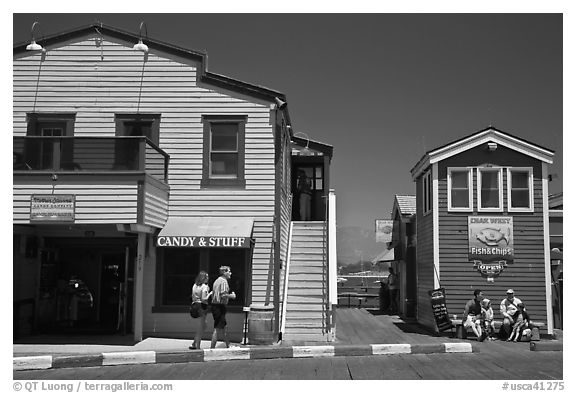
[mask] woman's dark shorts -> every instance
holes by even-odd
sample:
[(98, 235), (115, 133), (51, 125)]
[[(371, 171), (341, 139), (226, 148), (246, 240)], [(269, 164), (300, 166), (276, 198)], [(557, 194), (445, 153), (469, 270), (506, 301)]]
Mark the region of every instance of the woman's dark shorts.
[(222, 329), (227, 326), (226, 315), (226, 305), (222, 304), (212, 304), (211, 308), (214, 321), (214, 328), (217, 329)]

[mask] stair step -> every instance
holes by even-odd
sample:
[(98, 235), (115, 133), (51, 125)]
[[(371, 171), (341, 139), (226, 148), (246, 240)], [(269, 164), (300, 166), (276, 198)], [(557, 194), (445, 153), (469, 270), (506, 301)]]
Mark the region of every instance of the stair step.
[(312, 311), (323, 312), (324, 308), (323, 305), (319, 304), (310, 304), (296, 303), (296, 304), (288, 302), (287, 309), (288, 312), (295, 311)]
[(288, 290), (288, 295), (289, 297), (293, 296), (306, 297), (313, 297), (319, 299), (323, 299), (324, 297), (324, 292), (325, 292), (323, 288), (311, 288), (301, 287), (295, 288), (289, 287)]
[(308, 342), (313, 343), (324, 342), (328, 342), (328, 334), (299, 334), (295, 333), (291, 334), (286, 332), (283, 335), (282, 340), (283, 344), (287, 344), (291, 343), (294, 345), (307, 345)]
[(293, 289), (291, 288), (298, 289), (304, 289), (308, 288), (313, 289), (324, 289), (325, 287), (322, 281), (323, 280), (290, 280), (288, 288)]

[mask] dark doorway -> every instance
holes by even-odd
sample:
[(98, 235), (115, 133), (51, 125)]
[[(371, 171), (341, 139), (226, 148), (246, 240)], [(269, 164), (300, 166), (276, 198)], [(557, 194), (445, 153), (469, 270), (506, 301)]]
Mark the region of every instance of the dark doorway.
[(129, 333), (131, 329), (133, 291), (132, 287), (134, 247), (125, 245), (90, 244), (77, 239), (45, 239), (50, 248), (42, 251), (41, 279), (37, 315), (37, 326), (39, 333), (84, 333), (88, 334), (115, 333)]
[[(324, 165), (321, 163), (311, 163), (309, 164), (301, 164), (295, 165), (292, 171), (292, 191), (294, 196), (293, 201), (292, 220), (297, 221), (324, 221), (326, 216), (325, 207), (325, 185)], [(302, 203), (307, 203), (308, 198), (301, 198), (303, 186), (301, 186), (303, 175), (309, 184), (310, 194), (310, 212), (309, 217), (303, 216)]]

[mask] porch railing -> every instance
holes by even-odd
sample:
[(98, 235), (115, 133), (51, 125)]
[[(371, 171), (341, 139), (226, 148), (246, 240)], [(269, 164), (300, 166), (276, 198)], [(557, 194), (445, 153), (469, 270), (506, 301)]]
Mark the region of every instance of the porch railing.
[(163, 182), (168, 182), (168, 173), (169, 155), (159, 148), (147, 138), (142, 136), (129, 137), (28, 136), (23, 137), (13, 137), (13, 171), (39, 171), (60, 172), (64, 171), (97, 172), (130, 171), (145, 172)]

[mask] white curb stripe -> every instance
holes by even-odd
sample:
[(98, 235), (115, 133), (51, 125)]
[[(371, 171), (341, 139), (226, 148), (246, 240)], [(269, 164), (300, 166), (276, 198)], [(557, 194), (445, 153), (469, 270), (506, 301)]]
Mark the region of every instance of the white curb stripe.
[(411, 344), (372, 344), (372, 354), (375, 355), (401, 354), (407, 354), (411, 353)]
[(156, 362), (156, 351), (135, 351), (131, 352), (121, 352), (103, 353), (103, 360), (102, 365), (106, 366), (109, 365), (135, 364), (154, 363)]
[(308, 357), (329, 357), (334, 356), (334, 346), (293, 346), (293, 358)]
[(19, 357), (13, 358), (13, 370), (21, 370), (44, 369), (48, 369), (52, 367), (52, 356), (46, 355), (48, 356), (41, 356)]
[(207, 349), (203, 350), (204, 354), (204, 361), (209, 361), (232, 360), (250, 360), (250, 348), (221, 348), (219, 349)]
[(469, 343), (445, 343), (445, 352), (448, 353), (471, 353), (472, 351), (472, 345)]

